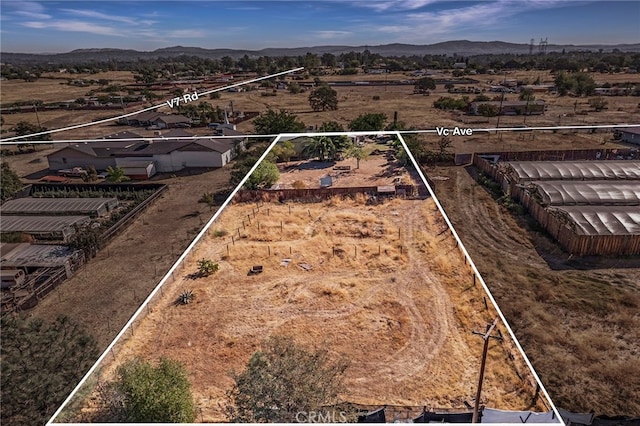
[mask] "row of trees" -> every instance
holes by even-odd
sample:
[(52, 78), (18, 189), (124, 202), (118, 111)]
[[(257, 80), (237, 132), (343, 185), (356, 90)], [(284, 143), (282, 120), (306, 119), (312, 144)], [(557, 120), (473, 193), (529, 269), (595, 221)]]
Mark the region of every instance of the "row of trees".
[(21, 64), (18, 59), (0, 68), (0, 75), (7, 78), (16, 78), (31, 81), (37, 80), (43, 72), (56, 72), (62, 67), (72, 72), (131, 71), (136, 72), (136, 81), (144, 83), (151, 83), (170, 76), (202, 76), (210, 73), (243, 71), (263, 74), (272, 73), (302, 66), (314, 74), (320, 73), (320, 67), (335, 67), (342, 64), (344, 73), (362, 68), (383, 66), (392, 71), (407, 71), (425, 68), (438, 69), (451, 69), (456, 62), (465, 62), (468, 70), (475, 70), (482, 73), (489, 69), (499, 70), (506, 69), (543, 70), (577, 72), (587, 69), (599, 72), (618, 72), (627, 67), (640, 69), (640, 53), (615, 51), (610, 52), (598, 51), (555, 52), (545, 54), (490, 54), (468, 56), (452, 55), (394, 55), (382, 56), (366, 49), (358, 52), (354, 51), (337, 55), (326, 53), (320, 55), (309, 52), (303, 55), (291, 56), (264, 56), (254, 57), (247, 55), (237, 58), (226, 56), (219, 58), (204, 57), (193, 55), (182, 55), (151, 58), (142, 58), (138, 55), (125, 55), (105, 60), (94, 60), (90, 62), (70, 61), (56, 62), (52, 60), (41, 64)]

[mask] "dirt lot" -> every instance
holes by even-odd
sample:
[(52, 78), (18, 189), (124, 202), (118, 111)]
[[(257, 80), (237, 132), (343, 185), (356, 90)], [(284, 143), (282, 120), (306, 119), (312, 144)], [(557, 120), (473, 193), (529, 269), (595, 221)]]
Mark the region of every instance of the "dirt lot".
[[(272, 334), (286, 334), (303, 344), (327, 347), (333, 355), (351, 359), (344, 399), (361, 404), (397, 404), (464, 409), (463, 401), (472, 402), (483, 341), (470, 332), (483, 329), (497, 314), (484, 306), (482, 287), (474, 285), (450, 234), (431, 200), (393, 200), (378, 206), (365, 206), (364, 197), (354, 200), (335, 199), (317, 204), (263, 204), (254, 214), (255, 204), (232, 204), (225, 210), (190, 258), (178, 278), (164, 289), (164, 295), (137, 326), (132, 337), (117, 350), (116, 361), (104, 366), (103, 378), (109, 378), (117, 364), (136, 355), (153, 359), (165, 355), (186, 363), (203, 421), (224, 421), (219, 404), (224, 401), (224, 392), (231, 386), (230, 371), (241, 369), (263, 339)], [(535, 388), (513, 343), (508, 340), (491, 345), (482, 401), (490, 406), (508, 409), (529, 409)], [(196, 259), (212, 258), (221, 266), (212, 277), (193, 279), (187, 276), (197, 270)], [(197, 295), (192, 305), (175, 306), (173, 302), (187, 288)], [(248, 269), (260, 263), (265, 272), (247, 277)], [(252, 217), (250, 226), (242, 227), (248, 215)], [(515, 375), (515, 369), (526, 378), (524, 382)], [(282, 266), (283, 259), (291, 259), (287, 266)], [(299, 265), (311, 266), (309, 271)]]
[(565, 253), (527, 217), (514, 216), (495, 202), (483, 187), (478, 186), (464, 167), (438, 167), (427, 170), (428, 175), (441, 177), (436, 182), (436, 193), (502, 310), (556, 405), (573, 411), (615, 414), (640, 415), (640, 369), (637, 361), (640, 350), (640, 257), (575, 259)]

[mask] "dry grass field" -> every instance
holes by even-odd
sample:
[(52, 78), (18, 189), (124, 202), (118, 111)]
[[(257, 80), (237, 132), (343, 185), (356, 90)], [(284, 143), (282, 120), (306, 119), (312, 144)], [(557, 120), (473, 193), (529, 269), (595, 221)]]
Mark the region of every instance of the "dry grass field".
[[(302, 344), (328, 348), (333, 355), (350, 359), (343, 399), (360, 404), (391, 404), (464, 409), (464, 402), (473, 400), (483, 341), (470, 331), (483, 329), (497, 315), (493, 307), (485, 308), (481, 285), (474, 286), (468, 269), (432, 200), (391, 200), (382, 205), (366, 206), (364, 196), (353, 199), (332, 199), (323, 203), (263, 204), (232, 204), (224, 210), (176, 278), (124, 342), (102, 368), (102, 379), (109, 379), (118, 364), (136, 355), (151, 359), (166, 355), (186, 364), (203, 421), (223, 421), (220, 404), (231, 385), (230, 371), (239, 371), (267, 335), (286, 334)], [(535, 389), (531, 376), (509, 337), (502, 343), (491, 343), (482, 401), (489, 406), (507, 409), (530, 409)], [(200, 258), (212, 258), (221, 268), (211, 277), (190, 279)], [(184, 290), (193, 290), (196, 299), (191, 304), (178, 306), (173, 303)], [(265, 272), (248, 277), (250, 267), (261, 263)], [(90, 416), (91, 409), (87, 408), (83, 416)], [(540, 401), (533, 408), (542, 409)], [(508, 336), (501, 324), (502, 335)]]
[[(640, 373), (633, 362), (639, 352), (638, 283), (640, 279), (640, 262), (636, 259), (579, 262), (567, 259), (551, 241), (534, 231), (525, 231), (520, 220), (503, 211), (470, 177), (463, 168), (441, 168), (427, 170), (429, 174), (449, 179), (437, 181), (438, 194), (503, 310), (557, 404), (571, 410), (639, 415)], [(215, 191), (226, 186), (230, 169), (226, 168), (195, 175), (164, 179), (171, 189), (123, 233), (116, 238), (76, 276), (62, 285), (32, 311), (32, 315), (52, 318), (59, 314), (68, 314), (85, 325), (97, 339), (101, 349), (107, 345), (206, 220), (214, 213), (196, 201), (206, 191)], [(412, 86), (366, 87), (337, 87), (340, 102), (338, 111), (312, 112), (307, 101), (308, 92), (294, 95), (282, 90), (274, 97), (261, 95), (261, 91), (222, 94), (221, 99), (206, 101), (224, 108), (233, 100), (235, 110), (262, 111), (268, 106), (293, 111), (308, 125), (318, 125), (334, 119), (346, 127), (350, 120), (365, 112), (384, 112), (391, 121), (395, 110), (407, 125), (422, 128), (458, 125), (479, 128), (496, 126), (497, 118), (472, 117), (434, 109), (431, 104), (440, 96), (451, 96), (440, 86), (428, 96), (414, 95)], [(524, 124), (534, 126), (640, 123), (638, 97), (606, 97), (610, 108), (601, 112), (590, 111), (587, 98), (560, 97), (542, 94), (537, 97), (548, 101), (549, 111), (540, 117), (500, 117), (500, 127)], [(454, 152), (507, 150), (598, 148), (624, 146), (611, 141), (611, 132), (588, 133), (562, 130), (557, 132), (478, 134), (468, 138), (452, 138)], [(59, 84), (62, 80), (51, 78), (33, 83), (2, 81), (2, 103), (31, 99), (50, 101), (67, 100), (81, 96), (92, 87), (79, 88)], [(40, 124), (52, 129), (117, 115), (120, 111), (39, 111)], [(54, 134), (54, 139), (97, 138), (128, 129), (151, 137), (152, 131), (106, 124)], [(7, 158), (22, 177), (45, 168), (48, 150)], [(639, 82), (640, 74), (593, 74), (597, 82)], [(20, 120), (37, 123), (34, 113), (4, 114), (3, 133)], [(118, 72), (74, 77), (81, 78), (106, 78), (125, 83), (134, 81), (130, 72)], [(523, 73), (506, 76), (532, 81), (540, 75), (543, 83), (554, 80), (548, 73)], [(388, 76), (339, 76), (332, 79), (406, 79), (401, 73)], [(505, 76), (472, 76), (481, 81), (480, 87), (488, 87), (490, 79), (495, 83)], [(423, 142), (436, 150), (438, 136), (423, 136)], [(252, 122), (248, 121), (237, 126), (240, 131), (253, 132)], [(518, 94), (509, 94), (506, 99), (515, 100)], [(70, 89), (83, 91), (78, 95)], [(289, 292), (296, 288), (288, 284)], [(586, 115), (574, 114), (584, 110)]]

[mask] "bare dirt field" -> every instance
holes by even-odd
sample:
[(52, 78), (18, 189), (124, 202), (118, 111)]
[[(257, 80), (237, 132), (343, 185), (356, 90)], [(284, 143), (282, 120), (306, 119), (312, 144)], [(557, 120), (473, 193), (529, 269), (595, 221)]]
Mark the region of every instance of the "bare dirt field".
[[(382, 205), (368, 206), (360, 196), (355, 199), (333, 199), (323, 203), (261, 204), (257, 213), (255, 204), (231, 204), (221, 215), (188, 260), (179, 277), (164, 289), (164, 294), (116, 353), (116, 360), (103, 367), (103, 379), (109, 379), (118, 364), (136, 355), (152, 359), (166, 355), (186, 364), (203, 421), (224, 421), (220, 405), (232, 383), (229, 372), (240, 371), (264, 338), (276, 334), (289, 335), (302, 344), (327, 347), (334, 356), (350, 359), (344, 400), (362, 404), (400, 404), (446, 408), (464, 408), (463, 401), (472, 402), (483, 341), (470, 332), (483, 329), (497, 315), (492, 307), (484, 307), (484, 290), (473, 282), (451, 235), (431, 200), (391, 200)], [(529, 409), (536, 388), (519, 354), (508, 337), (503, 343), (491, 344), (482, 403), (505, 409)], [(210, 277), (193, 279), (188, 276), (197, 270), (196, 260), (209, 257), (220, 264), (220, 270)], [(196, 294), (194, 303), (177, 307), (173, 302), (187, 288)], [(247, 271), (257, 263), (265, 268), (262, 274), (247, 276)], [(251, 224), (243, 228), (243, 224), (250, 216)]]
[[(543, 116), (529, 116), (495, 117), (488, 119), (477, 116), (468, 116), (459, 112), (443, 111), (433, 108), (433, 102), (441, 96), (463, 97), (459, 94), (449, 94), (443, 85), (438, 85), (429, 96), (414, 94), (412, 85), (392, 86), (335, 86), (339, 98), (338, 111), (313, 112), (308, 103), (308, 91), (293, 95), (286, 90), (278, 90), (276, 96), (263, 96), (265, 89), (236, 93), (222, 92), (219, 100), (200, 99), (224, 109), (232, 101), (235, 111), (263, 111), (268, 107), (287, 110), (296, 113), (307, 126), (319, 126), (323, 122), (333, 120), (347, 128), (349, 122), (362, 113), (385, 113), (389, 121), (393, 120), (394, 112), (398, 112), (398, 118), (409, 126), (424, 129), (432, 129), (437, 126), (456, 126), (461, 125), (477, 128), (525, 125), (530, 126), (553, 126), (640, 123), (639, 97), (629, 96), (607, 96), (608, 108), (596, 113), (589, 104), (589, 98), (562, 97), (550, 94), (536, 94), (536, 98), (547, 101), (547, 110)], [(3, 102), (38, 98), (38, 93), (54, 100), (66, 100), (83, 95), (92, 87), (81, 88), (60, 84), (62, 80), (50, 78), (30, 83), (14, 81), (2, 82)], [(151, 103), (121, 111), (62, 111), (40, 112), (42, 125), (52, 129), (135, 111), (151, 105)], [(513, 73), (505, 75), (481, 75), (469, 76), (480, 81), (472, 86), (487, 90), (491, 84), (497, 84), (506, 78), (532, 82), (539, 76), (542, 83), (553, 83), (553, 76), (547, 72), (534, 71)], [(107, 126), (102, 128), (80, 129), (56, 134), (53, 139), (100, 137), (126, 128), (120, 127), (111, 131)], [(400, 80), (413, 78), (401, 73), (387, 75), (327, 76), (325, 80), (359, 81), (366, 80)], [(598, 83), (640, 82), (640, 74), (600, 74), (596, 73), (592, 75)], [(6, 114), (3, 129), (8, 129), (21, 119), (36, 123), (35, 112), (19, 114)], [(132, 81), (132, 73), (112, 72), (101, 77), (97, 74), (85, 77), (94, 79), (105, 78), (121, 83)], [(238, 124), (238, 131), (253, 132), (251, 120)], [(595, 135), (598, 142), (611, 138), (611, 132), (605, 131)], [(505, 95), (505, 101), (517, 100), (519, 95), (515, 93)], [(490, 98), (500, 94), (485, 92)]]
[[(280, 177), (275, 186), (282, 188), (294, 188), (294, 183), (303, 184), (305, 188), (320, 188), (320, 178), (332, 176), (333, 186), (337, 187), (346, 186), (370, 186), (393, 185), (395, 181), (408, 184), (413, 183), (412, 179), (406, 169), (395, 167), (391, 164), (384, 154), (369, 155), (366, 159), (360, 161), (359, 168), (355, 159), (347, 159), (333, 162), (309, 161), (298, 161), (278, 164), (280, 171)], [(375, 145), (384, 150), (391, 150), (391, 146), (381, 145)], [(350, 167), (350, 170), (336, 170), (336, 168)]]
[(436, 181), (436, 192), (453, 224), (530, 359), (556, 406), (579, 412), (640, 415), (640, 369), (637, 361), (640, 350), (640, 260), (639, 256), (619, 258), (571, 258), (528, 217), (514, 216), (494, 201), (484, 188), (476, 184), (469, 172), (462, 167), (437, 167), (426, 170), (429, 177), (440, 176)]

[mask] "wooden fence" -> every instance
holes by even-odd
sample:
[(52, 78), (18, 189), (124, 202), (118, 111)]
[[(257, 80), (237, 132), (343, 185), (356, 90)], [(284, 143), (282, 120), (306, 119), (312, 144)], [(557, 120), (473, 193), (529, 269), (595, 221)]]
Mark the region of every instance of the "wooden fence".
[[(341, 196), (357, 194), (378, 195), (387, 195), (385, 194), (378, 194), (378, 186), (368, 186), (366, 187), (346, 187), (303, 189), (252, 190), (240, 190), (234, 198), (234, 202), (274, 202), (288, 200), (301, 200), (313, 202), (337, 196)], [(392, 195), (402, 194), (407, 197), (414, 197), (419, 194), (415, 185), (395, 185), (395, 193)]]
[[(473, 161), (473, 165), (486, 175), (502, 185), (503, 192), (522, 204), (528, 211), (567, 252), (576, 256), (599, 255), (635, 255), (640, 254), (640, 235), (581, 235), (577, 234), (572, 222), (564, 222), (552, 211), (539, 204), (538, 202), (524, 186), (513, 184), (505, 173), (497, 165), (475, 154)], [(582, 157), (594, 155), (596, 151), (612, 151), (610, 150), (581, 150), (574, 153), (568, 161)], [(538, 158), (533, 154), (525, 153), (527, 158)], [(532, 151), (528, 153), (536, 153), (539, 151)], [(486, 154), (490, 155), (503, 155), (501, 154)]]

